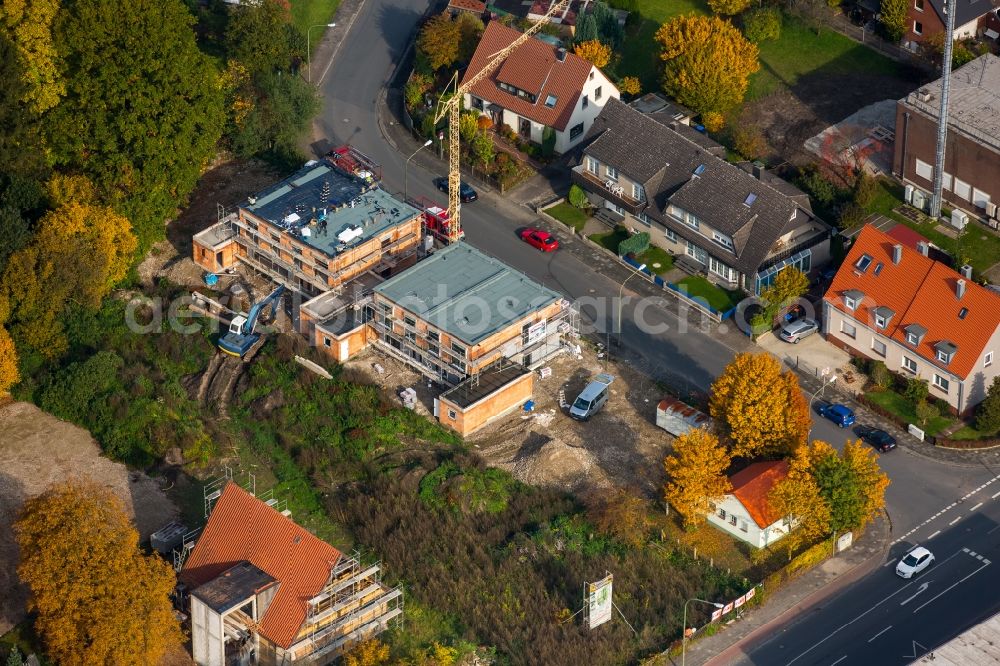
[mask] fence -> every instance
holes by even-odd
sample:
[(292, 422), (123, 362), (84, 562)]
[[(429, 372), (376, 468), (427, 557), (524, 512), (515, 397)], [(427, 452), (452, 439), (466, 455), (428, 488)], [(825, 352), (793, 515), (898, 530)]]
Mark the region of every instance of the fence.
[[(814, 21), (859, 43), (895, 61), (920, 68), (929, 72), (933, 70), (932, 64), (923, 58), (921, 54), (884, 39), (873, 30), (853, 24), (843, 13), (833, 13), (824, 5), (810, 6), (802, 11), (802, 18), (808, 21)], [(872, 21), (866, 25), (871, 26), (876, 23)]]

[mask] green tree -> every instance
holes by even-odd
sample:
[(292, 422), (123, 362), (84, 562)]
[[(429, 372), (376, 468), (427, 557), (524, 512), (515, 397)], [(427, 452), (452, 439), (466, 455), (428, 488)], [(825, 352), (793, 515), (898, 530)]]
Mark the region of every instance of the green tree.
[(708, 4), (710, 8), (715, 14), (731, 16), (741, 13), (749, 7), (751, 0), (708, 0)]
[(462, 34), (461, 28), (457, 22), (452, 20), (447, 12), (442, 12), (429, 20), (420, 31), (416, 44), (419, 51), (425, 54), (432, 68), (436, 70), (453, 65), (459, 56)]
[(929, 390), (927, 382), (923, 380), (915, 377), (908, 379), (904, 391), (904, 396), (914, 407), (919, 403), (925, 400), (929, 394)]
[(483, 168), (487, 169), (494, 159), (495, 155), (495, 151), (493, 141), (489, 133), (485, 132), (479, 132), (474, 135), (470, 148), (472, 153)]
[[(300, 53), (296, 51), (294, 33), (299, 32), (291, 23), (287, 3), (277, 0), (260, 0), (259, 2), (247, 3), (236, 11), (230, 13), (225, 35), (226, 53), (246, 66), (252, 76), (260, 74), (270, 74), (276, 71), (288, 71), (292, 65), (293, 58)], [(305, 55), (302, 48), (301, 55)]]
[[(15, 195), (18, 190), (29, 184), (35, 184), (44, 179), (47, 168), (45, 160), (45, 149), (40, 130), (39, 117), (29, 102), (13, 102), (30, 98), (32, 94), (17, 48), (0, 23), (0, 88), (7, 103), (0, 104), (0, 209), (11, 208), (19, 214), (34, 206)], [(0, 226), (0, 238), (7, 240), (6, 229)], [(5, 5), (0, 5), (0, 12), (9, 11), (1, 8)], [(0, 257), (4, 252), (5, 248), (0, 248)]]
[(461, 114), (459, 121), (459, 134), (460, 138), (463, 143), (470, 144), (479, 132), (478, 119), (479, 113), (475, 111), (469, 111)]
[(1000, 376), (994, 377), (993, 381), (988, 390), (986, 396), (976, 409), (976, 427), (979, 431), (987, 433), (994, 433), (1000, 430)]
[(790, 465), (787, 477), (775, 485), (768, 496), (768, 504), (777, 514), (786, 518), (792, 527), (788, 535), (783, 538), (781, 544), (787, 548), (789, 560), (796, 549), (828, 534), (831, 517), (829, 508), (810, 470), (811, 463), (807, 446), (801, 445), (789, 461)]
[(458, 59), (464, 62), (468, 62), (473, 55), (484, 30), (484, 25), (481, 19), (467, 12), (461, 12), (455, 19), (460, 33), (459, 50)]
[(254, 81), (256, 100), (240, 127), (235, 130), (231, 138), (234, 152), (241, 156), (248, 157), (258, 155), (268, 157), (286, 165), (298, 164), (301, 160), (298, 144), (300, 138), (307, 129), (310, 120), (319, 109), (319, 100), (315, 88), (299, 77), (277, 71), (258, 75)]
[(779, 272), (775, 278), (773, 283), (761, 290), (760, 298), (767, 303), (765, 310), (767, 321), (772, 321), (781, 309), (787, 307), (803, 296), (809, 289), (809, 279), (803, 272), (793, 266), (788, 266)]
[(760, 69), (757, 46), (751, 43), (728, 21), (715, 16), (708, 17), (693, 15), (676, 17), (659, 28), (654, 38), (661, 48), (660, 58), (665, 62), (663, 82), (665, 91), (681, 103), (702, 114), (709, 112), (723, 113), (742, 103), (748, 84), (748, 77)]
[(24, 662), (21, 653), (16, 645), (12, 647), (10, 652), (7, 657), (6, 666), (23, 666)]
[(922, 427), (926, 426), (929, 421), (940, 416), (940, 411), (938, 407), (926, 400), (922, 400), (915, 404), (914, 410), (918, 421)]
[(599, 34), (596, 20), (592, 12), (586, 12), (583, 16), (578, 18), (574, 38), (575, 43), (580, 43), (598, 40)]
[(55, 106), (66, 89), (65, 83), (60, 74), (59, 52), (52, 28), (61, 4), (59, 0), (8, 0), (0, 5), (0, 24), (8, 33), (15, 44), (21, 67), (23, 86), (15, 97), (5, 90), (5, 98), (8, 103), (14, 98), (26, 104), (32, 113), (42, 113)]
[(583, 209), (589, 207), (589, 200), (585, 191), (578, 185), (574, 183), (569, 190), (568, 199), (569, 203), (576, 208)]
[(30, 590), (29, 608), (37, 614), (34, 626), (43, 639), (51, 661), (67, 666), (83, 666), (94, 664), (144, 665), (157, 663), (166, 651), (180, 643), (181, 633), (169, 599), (176, 581), (171, 567), (158, 556), (145, 556), (138, 547), (139, 538), (120, 500), (105, 487), (89, 481), (72, 481), (55, 487), (26, 502), (14, 527), (20, 554), (18, 574)]
[(815, 440), (808, 445), (811, 462), (810, 471), (830, 511), (829, 529), (838, 532), (848, 531), (862, 523), (864, 510), (864, 496), (860, 478), (826, 442)]
[(60, 165), (89, 176), (104, 199), (131, 220), (143, 248), (164, 235), (163, 222), (194, 187), (221, 134), (223, 122), (223, 93), (211, 61), (197, 49), (192, 26), (194, 19), (181, 0), (77, 0), (67, 5), (56, 20), (56, 35), (63, 57), (67, 93), (60, 104), (50, 111), (46, 121), (49, 144), (58, 147), (51, 156)]
[(875, 388), (880, 391), (884, 390), (890, 386), (892, 382), (892, 375), (883, 361), (875, 361), (872, 365), (870, 375), (871, 380)]
[(777, 40), (780, 36), (782, 24), (781, 10), (776, 7), (763, 7), (746, 12), (742, 18), (743, 32), (747, 39), (754, 44), (759, 44), (764, 41)]
[(885, 35), (888, 40), (895, 43), (900, 41), (906, 32), (907, 28), (909, 5), (908, 0), (884, 0), (881, 4), (881, 16), (880, 18)]
[(433, 82), (431, 78), (425, 75), (414, 72), (404, 89), (404, 97), (407, 108), (413, 111), (420, 107), (423, 103), (424, 99), (424, 95), (430, 88)]

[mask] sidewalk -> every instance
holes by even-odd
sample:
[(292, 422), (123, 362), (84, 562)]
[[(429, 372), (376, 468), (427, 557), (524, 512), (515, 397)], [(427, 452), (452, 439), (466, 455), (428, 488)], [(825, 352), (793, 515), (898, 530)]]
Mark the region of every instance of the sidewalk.
[[(697, 665), (726, 666), (730, 664), (749, 663), (745, 659), (745, 650), (801, 616), (811, 607), (844, 591), (848, 586), (879, 567), (885, 559), (890, 547), (891, 528), (884, 515), (870, 525), (863, 537), (848, 549), (771, 593), (764, 604), (745, 613), (740, 620), (734, 621), (717, 634), (689, 642), (686, 651), (686, 664)], [(676, 657), (673, 663), (680, 663)]]

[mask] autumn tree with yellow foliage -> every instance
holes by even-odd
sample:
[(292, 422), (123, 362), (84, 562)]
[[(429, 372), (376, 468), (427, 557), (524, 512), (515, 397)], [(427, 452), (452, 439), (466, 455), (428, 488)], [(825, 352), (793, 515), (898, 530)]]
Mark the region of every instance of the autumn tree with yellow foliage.
[(861, 528), (873, 519), (884, 506), (884, 493), (890, 482), (888, 477), (880, 468), (874, 450), (859, 441), (848, 441), (840, 454), (826, 442), (816, 440), (804, 447), (810, 462), (810, 471), (830, 511), (830, 529), (836, 533)]
[(779, 362), (769, 354), (740, 353), (734, 358), (711, 387), (710, 413), (723, 440), (728, 443), (733, 456), (748, 458), (788, 455), (807, 440), (811, 424), (807, 402), (800, 389), (797, 378), (790, 371), (782, 372)]
[(665, 63), (663, 80), (665, 91), (679, 102), (702, 114), (709, 112), (724, 113), (741, 104), (746, 92), (749, 76), (760, 69), (757, 46), (751, 43), (728, 21), (715, 16), (708, 17), (691, 14), (674, 18), (660, 27), (653, 38), (661, 47), (660, 57)]
[(647, 542), (652, 523), (649, 517), (650, 503), (636, 493), (624, 488), (616, 488), (610, 491), (602, 491), (592, 501), (587, 515), (598, 529), (633, 547), (638, 548)]
[(18, 358), (13, 340), (4, 326), (0, 323), (0, 395), (6, 394), (20, 379), (18, 367)]
[(789, 559), (796, 549), (813, 542), (829, 533), (831, 516), (829, 508), (811, 472), (810, 450), (804, 445), (798, 448), (790, 461), (788, 476), (774, 486), (768, 496), (768, 504), (773, 511), (789, 521), (791, 528), (789, 533), (783, 537), (781, 542), (787, 549)]
[[(39, 114), (55, 106), (66, 91), (66, 84), (59, 72), (60, 60), (53, 34), (53, 25), (61, 6), (60, 0), (5, 0), (0, 6), (0, 27), (7, 31), (16, 47), (22, 67), (23, 81), (26, 85), (19, 102), (26, 104), (32, 113)], [(9, 99), (4, 103), (15, 103)]]
[(54, 487), (26, 502), (14, 527), (21, 558), (17, 573), (30, 590), (29, 609), (36, 614), (35, 628), (43, 640), (50, 661), (66, 666), (88, 666), (92, 664), (114, 664), (121, 666), (157, 664), (166, 651), (179, 643), (182, 637), (168, 597), (176, 584), (172, 567), (156, 556), (146, 556), (138, 549), (139, 535), (131, 524), (122, 502), (110, 490), (91, 481), (72, 481)]
[(70, 306), (96, 309), (115, 284), (125, 277), (137, 245), (129, 221), (111, 208), (94, 202), (92, 185), (86, 179), (79, 177), (57, 177), (50, 182), (50, 197), (56, 206), (39, 220), (36, 233), (28, 246), (12, 254), (0, 279), (0, 300), (6, 300), (9, 316), (5, 325), (16, 340), (49, 358), (55, 358), (65, 350), (67, 344), (62, 325), (62, 317)]
[(574, 53), (599, 69), (603, 69), (610, 61), (612, 53), (611, 48), (597, 40), (589, 40), (577, 44), (574, 48)]
[(715, 14), (731, 16), (739, 14), (748, 8), (751, 4), (751, 0), (708, 0), (709, 7)]
[(390, 650), (388, 646), (383, 643), (377, 638), (370, 638), (356, 644), (344, 657), (344, 666), (387, 666), (392, 663), (390, 657)]
[(669, 479), (664, 488), (664, 498), (682, 517), (687, 527), (695, 527), (705, 522), (712, 501), (720, 501), (732, 488), (725, 474), (731, 462), (730, 455), (715, 435), (703, 429), (696, 428), (676, 438), (673, 444), (673, 452), (664, 459), (664, 466)]

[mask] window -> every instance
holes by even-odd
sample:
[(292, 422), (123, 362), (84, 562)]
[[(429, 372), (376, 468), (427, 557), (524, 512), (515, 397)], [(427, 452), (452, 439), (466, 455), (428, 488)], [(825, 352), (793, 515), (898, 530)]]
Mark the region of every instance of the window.
[(867, 270), (870, 265), (872, 261), (872, 257), (864, 253), (855, 263), (855, 268), (856, 268), (863, 273)]
[(640, 185), (636, 183), (632, 183), (632, 197), (637, 201), (644, 201), (644, 188)]
[(955, 195), (967, 200), (971, 200), (971, 186), (967, 183), (955, 177), (954, 182), (954, 187), (953, 191)]
[(651, 222), (648, 216), (644, 212), (638, 214), (637, 218), (639, 222), (646, 226), (650, 226)]
[(718, 515), (721, 519), (725, 520), (727, 516), (727, 512), (723, 509), (721, 507), (718, 511)]
[(985, 354), (984, 359), (984, 367), (988, 367), (992, 365), (993, 359), (993, 352), (991, 351)]
[(595, 159), (591, 157), (586, 157), (587, 170), (597, 176), (599, 172), (599, 163)]
[(669, 229), (665, 229), (665, 237), (672, 242), (676, 242), (677, 238), (676, 234), (673, 230)]
[(731, 282), (735, 282), (736, 273), (735, 270), (723, 263), (710, 256), (709, 259), (709, 270), (718, 275)]
[(593, 80), (595, 75), (595, 72), (592, 70), (590, 73), (588, 78), (589, 80)]
[(913, 32), (918, 35), (922, 35), (922, 28), (923, 28), (921, 23), (917, 21), (913, 21)]
[(472, 108), (481, 111), (484, 109), (484, 104), (482, 99), (474, 96), (470, 96), (471, 98), (471, 104)]
[(883, 314), (875, 314), (875, 321), (876, 327), (882, 329), (886, 328), (888, 321), (887, 317)]
[(729, 249), (733, 249), (733, 243), (731, 239), (727, 236), (718, 232), (713, 231), (713, 240), (717, 243)]
[(455, 420), (457, 417), (457, 413), (454, 411), (456, 410), (448, 409), (448, 418), (451, 420)]
[(924, 11), (924, 0), (914, 0), (914, 8), (918, 11)]
[(440, 347), (436, 344), (428, 343), (427, 350), (431, 355), (436, 356), (440, 356)]
[(606, 174), (609, 179), (614, 181), (618, 181), (618, 172), (616, 168), (610, 166), (606, 166)]
[(952, 175), (944, 171), (942, 179), (942, 185), (943, 189), (951, 191), (952, 187)]
[(855, 297), (847, 295), (845, 295), (844, 298), (845, 307), (853, 311), (857, 308), (857, 301)]
[(323, 340), (324, 346), (329, 348), (332, 346), (332, 342), (330, 338), (324, 336)]
[(416, 323), (414, 319), (408, 316), (404, 316), (404, 323), (405, 323), (407, 327), (415, 327)]
[(951, 354), (943, 350), (939, 349), (936, 353), (937, 360), (943, 363), (949, 363), (951, 359)]
[(583, 95), (582, 98), (582, 108), (585, 109), (587, 108), (589, 104), (589, 100), (587, 95)]
[(599, 86), (595, 89), (594, 96), (595, 101), (601, 99), (602, 95), (602, 88), (603, 87)]
[(872, 343), (872, 350), (877, 354), (881, 356), (885, 357), (887, 348), (885, 343), (877, 339), (873, 338)]
[(452, 351), (460, 357), (464, 358), (466, 354), (466, 350), (464, 346), (454, 342), (452, 342), (451, 347)]
[(571, 128), (570, 133), (570, 141), (574, 140), (578, 137), (583, 134), (584, 128), (584, 124), (581, 122)]
[(694, 215), (685, 211), (680, 211), (683, 217), (682, 218), (685, 223), (695, 229), (699, 229), (701, 220)]
[(852, 338), (856, 338), (856, 327), (853, 325), (845, 321), (841, 321), (841, 332), (847, 336)]
[(737, 524), (737, 517), (734, 515), (730, 515), (729, 521), (731, 525), (736, 526)]
[(914, 333), (906, 333), (906, 340), (908, 344), (915, 346), (919, 344), (920, 340), (919, 336)]
[(982, 191), (977, 188), (973, 188), (973, 192), (972, 201), (974, 205), (980, 208), (986, 209), (990, 202), (990, 195), (986, 192)]
[(558, 97), (552, 94), (548, 94), (545, 100), (545, 106), (549, 108), (554, 108), (557, 102)]
[(945, 378), (937, 374), (934, 374), (933, 379), (933, 385), (937, 388), (947, 394), (949, 390), (950, 382)]
[(902, 358), (902, 367), (910, 372), (915, 374), (917, 371), (917, 365), (915, 361), (911, 358), (904, 355)]

